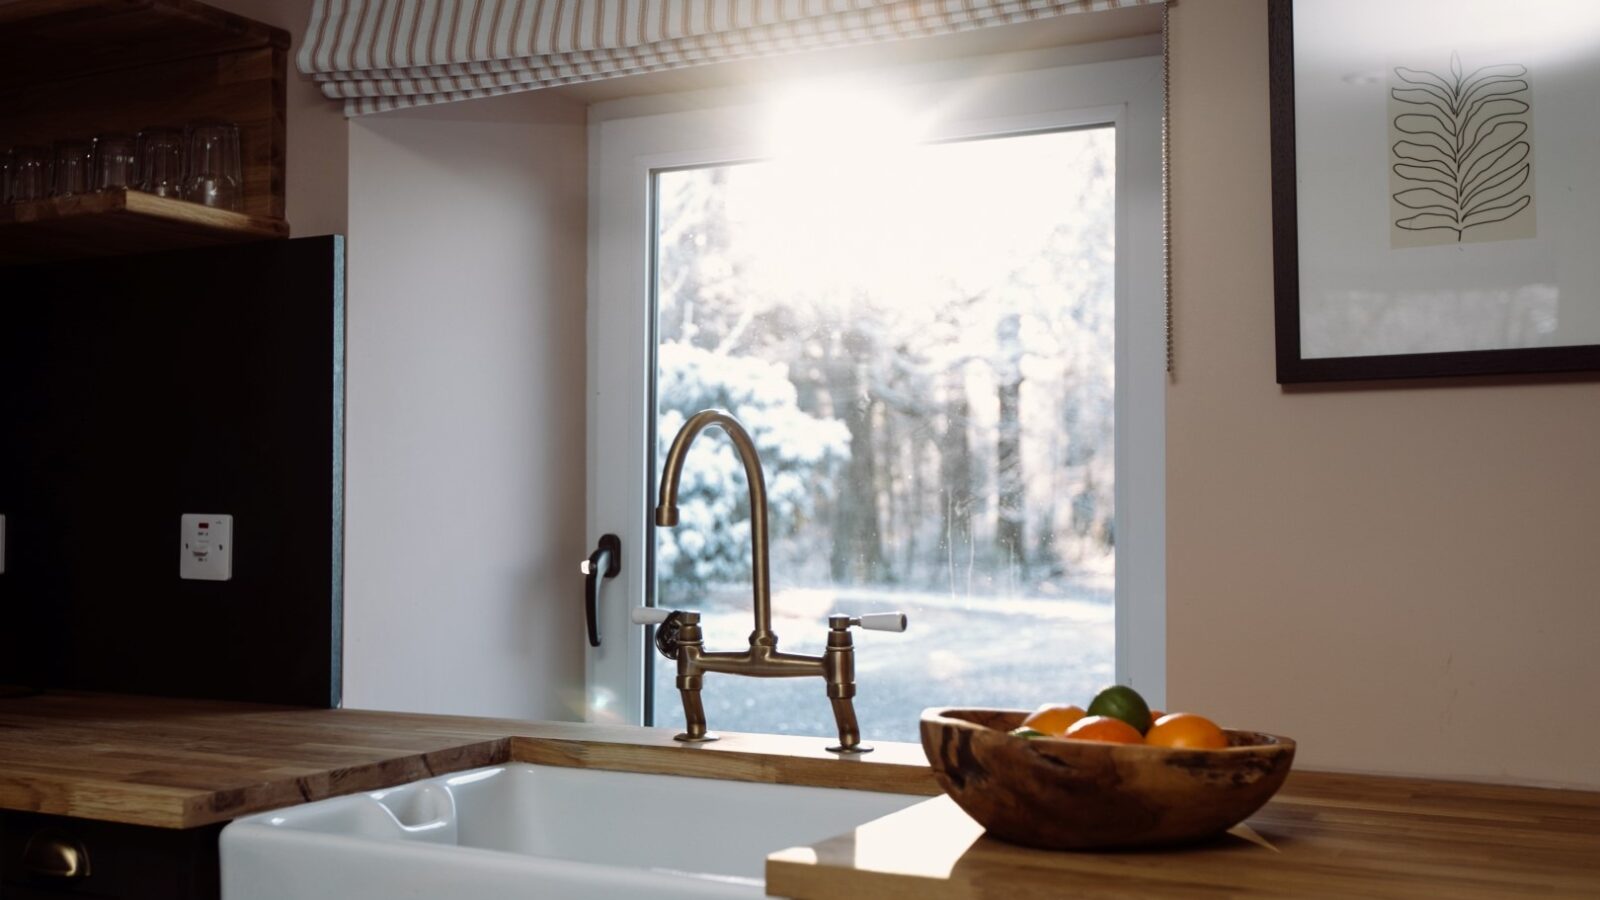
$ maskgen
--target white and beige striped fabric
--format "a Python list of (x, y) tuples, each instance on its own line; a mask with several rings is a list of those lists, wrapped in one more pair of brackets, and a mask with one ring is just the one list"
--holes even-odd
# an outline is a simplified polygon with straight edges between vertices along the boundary
[(688, 66), (864, 43), (951, 33), (989, 26), (1031, 21), (1065, 14), (1159, 3), (1165, 0), (316, 0), (297, 64), (331, 98), (343, 100), (350, 116)]

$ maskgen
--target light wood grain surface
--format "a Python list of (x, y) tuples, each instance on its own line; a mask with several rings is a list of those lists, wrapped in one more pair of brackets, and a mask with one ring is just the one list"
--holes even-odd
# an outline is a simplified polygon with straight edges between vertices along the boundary
[(966, 898), (1325, 897), (1437, 898), (1600, 897), (1600, 793), (1316, 773), (1293, 773), (1278, 796), (1246, 822), (1271, 848), (1231, 835), (1184, 848), (1146, 851), (1080, 852), (1034, 850), (993, 840), (947, 797), (939, 797), (815, 845), (775, 853), (767, 858), (768, 891), (781, 896), (838, 900), (940, 900)]
[(1253, 814), (1278, 791), (1290, 770), (1296, 749), (1292, 739), (1246, 731), (1227, 731), (1228, 747), (1213, 749), (1190, 749), (1079, 740), (1021, 740), (1010, 734), (1029, 715), (1025, 710), (925, 709), (919, 722), (923, 746), (941, 789), (993, 836), (1018, 844), (1047, 850), (1118, 849), (1176, 844), (1214, 835)]
[(124, 189), (112, 189), (107, 191), (0, 206), (0, 263), (30, 262), (133, 253), (253, 241), (289, 236), (288, 224), (279, 219), (246, 214)]
[(513, 761), (782, 783), (848, 787), (927, 795), (938, 793), (917, 745), (883, 744), (866, 756), (839, 760), (823, 750), (829, 739), (728, 734), (711, 745), (687, 745), (672, 741), (673, 730), (344, 710), (306, 709), (249, 704), (65, 692), (0, 700), (0, 808), (172, 828), (196, 827), (301, 802), (389, 786), (436, 774)]
[[(768, 859), (768, 886), (774, 894), (804, 898), (984, 898), (1221, 896), (1510, 897), (1600, 897), (1600, 793), (1316, 773), (1294, 773), (1276, 798), (1247, 822), (1272, 848), (1231, 836), (1188, 848), (1108, 853), (1035, 851), (984, 837), (980, 827), (942, 796), (810, 847), (781, 851)], [(510, 761), (758, 781), (862, 788), (930, 795), (937, 792), (918, 746), (886, 743), (864, 757), (838, 759), (824, 751), (825, 738), (731, 735), (709, 745), (679, 745), (668, 729), (280, 707), (221, 702), (55, 692), (0, 700), (0, 808), (175, 828), (200, 826), (271, 808), (402, 783), (429, 775)]]

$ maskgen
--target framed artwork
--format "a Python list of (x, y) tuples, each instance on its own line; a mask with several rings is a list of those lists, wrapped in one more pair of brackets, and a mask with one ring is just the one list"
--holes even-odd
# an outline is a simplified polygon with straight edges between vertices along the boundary
[(1600, 3), (1591, 0), (1269, 0), (1277, 375), (1279, 383), (1600, 370), (1600, 90)]

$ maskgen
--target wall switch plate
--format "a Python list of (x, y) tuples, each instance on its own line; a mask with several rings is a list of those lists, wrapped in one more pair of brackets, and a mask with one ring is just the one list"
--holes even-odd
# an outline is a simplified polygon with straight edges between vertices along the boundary
[(182, 544), (180, 560), (180, 578), (186, 580), (231, 581), (232, 527), (232, 516), (224, 514), (182, 514)]

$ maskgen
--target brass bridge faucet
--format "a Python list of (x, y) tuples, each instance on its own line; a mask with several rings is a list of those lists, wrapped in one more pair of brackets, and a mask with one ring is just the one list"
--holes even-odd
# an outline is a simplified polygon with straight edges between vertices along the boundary
[(858, 626), (874, 630), (905, 631), (906, 618), (901, 612), (857, 616), (831, 615), (826, 650), (820, 657), (779, 652), (777, 635), (772, 631), (769, 568), (768, 510), (763, 471), (755, 444), (736, 418), (720, 410), (704, 410), (691, 417), (677, 434), (666, 456), (654, 524), (670, 528), (678, 523), (677, 497), (684, 458), (697, 435), (708, 426), (718, 426), (730, 437), (743, 464), (750, 495), (754, 631), (750, 634), (748, 650), (737, 652), (708, 652), (704, 649), (699, 612), (639, 610), (633, 620), (640, 624), (660, 624), (655, 642), (662, 653), (677, 662), (676, 686), (681, 693), (687, 729), (675, 738), (683, 742), (715, 741), (719, 736), (708, 731), (701, 695), (705, 673), (716, 672), (755, 677), (822, 676), (839, 734), (839, 744), (826, 749), (840, 754), (866, 753), (872, 748), (862, 745), (852, 701), (856, 693), (853, 646), (849, 627)]

